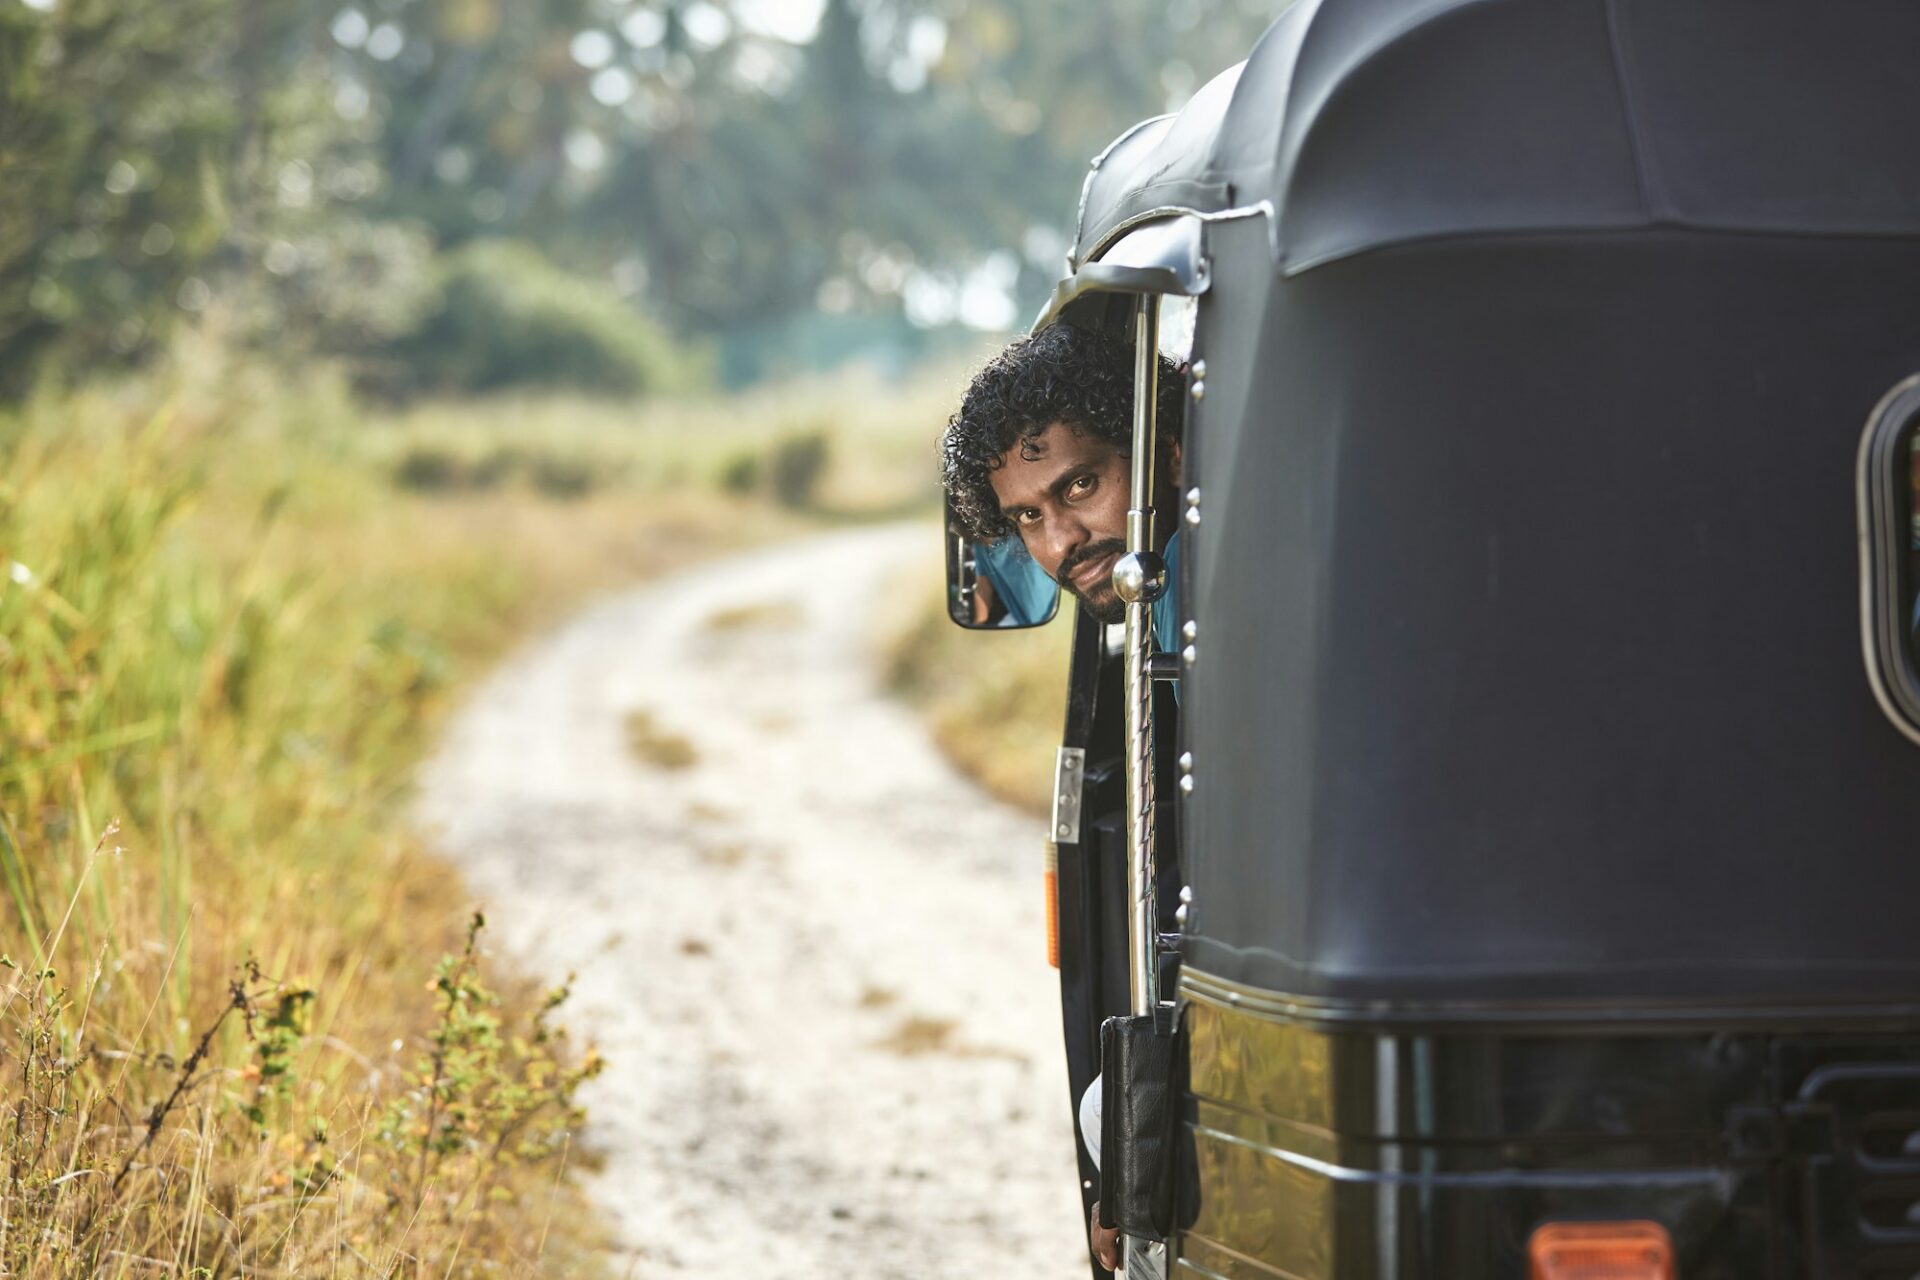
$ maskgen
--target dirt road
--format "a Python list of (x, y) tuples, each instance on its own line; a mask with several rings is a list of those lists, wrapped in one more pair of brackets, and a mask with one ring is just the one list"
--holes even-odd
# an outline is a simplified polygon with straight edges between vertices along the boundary
[(951, 772), (909, 713), (878, 694), (870, 667), (867, 616), (902, 570), (938, 567), (927, 531), (917, 525), (832, 534), (725, 561), (603, 603), (519, 656), (477, 693), (425, 775), (420, 815), (463, 869), (507, 949), (541, 976), (579, 972), (570, 1026), (598, 1040), (612, 1066), (591, 1090), (588, 1142), (605, 1160), (588, 1185), (613, 1218), (635, 1277), (1085, 1277), (1053, 971), (1044, 966), (1039, 822), (997, 806)]

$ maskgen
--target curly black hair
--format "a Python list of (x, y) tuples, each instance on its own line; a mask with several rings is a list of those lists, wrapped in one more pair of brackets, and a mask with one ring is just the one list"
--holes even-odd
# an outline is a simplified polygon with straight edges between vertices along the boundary
[[(960, 527), (975, 541), (992, 541), (1013, 533), (1013, 526), (1001, 515), (990, 477), (1019, 442), (1034, 439), (1055, 421), (1120, 445), (1123, 453), (1130, 452), (1135, 366), (1133, 344), (1094, 330), (1057, 323), (1010, 344), (975, 375), (959, 410), (950, 418), (942, 443), (944, 484)], [(1181, 435), (1184, 401), (1178, 366), (1161, 355), (1157, 415), (1161, 446), (1168, 449)]]

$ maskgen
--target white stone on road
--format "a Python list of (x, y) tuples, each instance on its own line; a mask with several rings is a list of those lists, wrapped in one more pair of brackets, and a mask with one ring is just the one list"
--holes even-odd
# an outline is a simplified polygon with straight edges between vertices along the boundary
[[(1040, 870), (1044, 823), (1001, 807), (951, 770), (911, 713), (881, 695), (872, 666), (870, 616), (902, 574), (939, 572), (934, 536), (921, 525), (837, 532), (712, 564), (600, 604), (503, 667), (473, 697), (424, 775), (420, 816), (488, 909), (493, 932), (522, 967), (552, 982), (578, 971), (568, 1025), (601, 1046), (611, 1066), (589, 1089), (587, 1145), (602, 1162), (585, 1180), (639, 1277), (770, 1275), (782, 1277), (1087, 1276), (1054, 971), (1045, 966)], [(627, 717), (638, 710), (656, 735), (684, 736), (694, 760), (677, 768), (646, 762), (627, 746)]]

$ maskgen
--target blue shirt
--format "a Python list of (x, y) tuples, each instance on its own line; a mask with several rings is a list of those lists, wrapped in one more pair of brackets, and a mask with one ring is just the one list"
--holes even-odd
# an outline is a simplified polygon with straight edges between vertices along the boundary
[[(993, 586), (997, 599), (1005, 605), (1011, 625), (1036, 625), (1048, 618), (1055, 607), (1060, 587), (1034, 561), (1019, 537), (1013, 536), (976, 548), (976, 568)], [(1180, 536), (1177, 529), (1161, 551), (1167, 574), (1167, 589), (1151, 607), (1152, 630), (1157, 651), (1172, 653), (1180, 651), (1177, 586), (1180, 554)]]
[(1162, 553), (1165, 564), (1167, 581), (1164, 593), (1152, 606), (1152, 626), (1156, 649), (1161, 652), (1176, 653), (1180, 650), (1178, 606), (1178, 576), (1180, 535), (1177, 529), (1166, 543)]
[(1038, 625), (1048, 619), (1054, 611), (1058, 596), (1058, 586), (1033, 560), (1019, 536), (1010, 536), (977, 548), (975, 558), (976, 568), (992, 585), (996, 597), (1008, 611), (1009, 625), (1020, 626)]

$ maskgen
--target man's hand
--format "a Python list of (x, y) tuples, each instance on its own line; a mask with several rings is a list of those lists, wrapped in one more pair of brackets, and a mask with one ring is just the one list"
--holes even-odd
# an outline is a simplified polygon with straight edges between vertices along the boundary
[(1101, 1267), (1110, 1272), (1118, 1269), (1121, 1263), (1121, 1253), (1118, 1228), (1105, 1228), (1099, 1223), (1100, 1207), (1097, 1201), (1093, 1204), (1090, 1216), (1089, 1231), (1090, 1246), (1094, 1257)]

